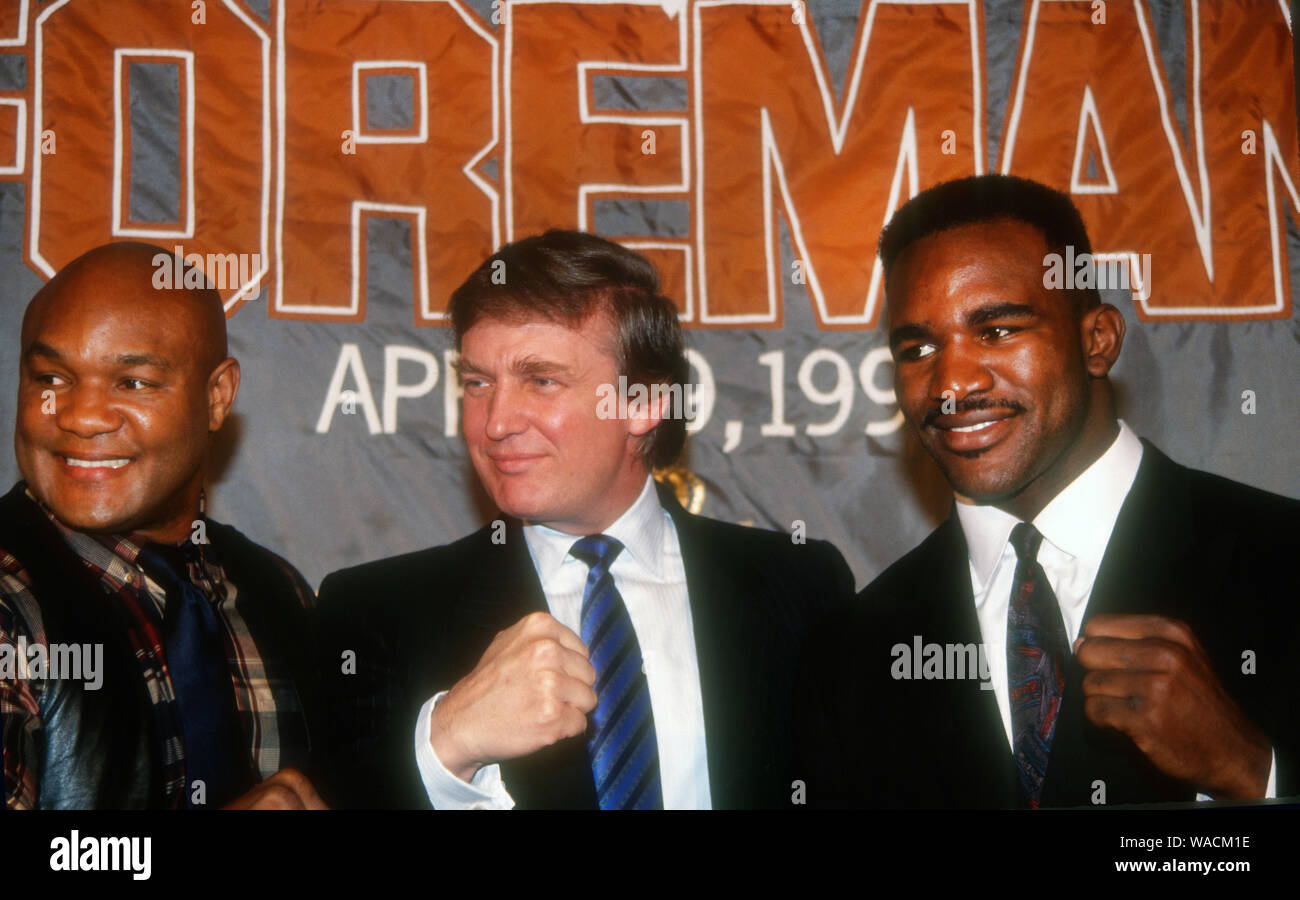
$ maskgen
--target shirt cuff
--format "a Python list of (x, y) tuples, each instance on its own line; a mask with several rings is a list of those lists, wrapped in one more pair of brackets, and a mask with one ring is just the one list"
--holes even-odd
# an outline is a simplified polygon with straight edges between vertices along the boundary
[[(1277, 800), (1278, 794), (1278, 754), (1277, 750), (1273, 750), (1273, 757), (1269, 762), (1269, 786), (1264, 789), (1264, 800)], [(1215, 798), (1205, 793), (1197, 793), (1196, 800), (1212, 800)]]
[(444, 690), (428, 700), (419, 711), (415, 731), (415, 757), (422, 781), (431, 803), (435, 809), (512, 809), (515, 803), (506, 790), (501, 778), (499, 764), (493, 764), (480, 768), (468, 783), (455, 776), (441, 763), (431, 745), (431, 718), (434, 707), (448, 693)]

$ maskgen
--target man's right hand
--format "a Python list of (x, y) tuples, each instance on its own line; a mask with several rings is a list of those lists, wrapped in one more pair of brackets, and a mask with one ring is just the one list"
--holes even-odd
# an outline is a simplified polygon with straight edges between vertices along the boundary
[(300, 772), (291, 768), (284, 768), (227, 805), (222, 809), (237, 809), (320, 810), (329, 808), (319, 796), (307, 778)]
[(564, 739), (585, 732), (588, 714), (598, 705), (595, 690), (596, 672), (588, 660), (588, 650), (576, 634), (546, 613), (534, 612), (497, 635), (472, 671), (454, 685), (436, 705), (432, 715), (430, 744), (444, 768), (467, 783), (482, 766), (529, 754)]

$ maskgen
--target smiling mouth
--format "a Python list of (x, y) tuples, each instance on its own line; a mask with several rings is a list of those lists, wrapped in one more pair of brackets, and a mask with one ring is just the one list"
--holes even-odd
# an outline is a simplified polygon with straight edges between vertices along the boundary
[(1003, 419), (996, 419), (967, 426), (944, 429), (952, 432), (969, 433), (980, 431), (985, 429), (993, 425)]
[(119, 469), (131, 462), (130, 458), (87, 459), (60, 455), (60, 459), (67, 465), (74, 468), (91, 469), (107, 469), (112, 470)]
[(986, 409), (939, 416), (930, 425), (937, 445), (943, 452), (969, 459), (977, 458), (1005, 440), (1019, 411), (1006, 409)]
[(489, 460), (497, 471), (503, 474), (519, 474), (528, 469), (535, 463), (543, 457), (537, 454), (519, 454), (517, 455), (487, 456)]

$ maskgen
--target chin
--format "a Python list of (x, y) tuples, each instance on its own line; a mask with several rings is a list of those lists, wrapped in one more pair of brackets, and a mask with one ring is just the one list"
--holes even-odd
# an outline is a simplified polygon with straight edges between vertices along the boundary
[(125, 533), (132, 530), (131, 526), (133, 518), (130, 514), (119, 510), (103, 510), (94, 508), (78, 507), (64, 508), (57, 505), (46, 504), (50, 511), (63, 525), (77, 531), (89, 533)]
[(535, 520), (545, 515), (546, 504), (543, 498), (536, 497), (529, 491), (517, 485), (497, 484), (490, 492), (494, 503), (503, 514), (515, 518), (526, 520)]
[(943, 467), (944, 475), (955, 492), (979, 504), (989, 504), (1013, 496), (1023, 488), (1024, 483), (1017, 472), (1013, 477), (1001, 477), (1001, 472), (975, 472), (965, 473), (958, 471), (953, 471), (951, 467)]

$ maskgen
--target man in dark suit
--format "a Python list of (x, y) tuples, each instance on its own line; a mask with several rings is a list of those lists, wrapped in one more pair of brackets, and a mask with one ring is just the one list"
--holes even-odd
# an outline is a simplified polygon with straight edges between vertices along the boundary
[(688, 371), (675, 307), (659, 293), (657, 276), (647, 260), (611, 242), (576, 232), (553, 231), (508, 245), (489, 258), (453, 295), (451, 306), (464, 399), (462, 421), (469, 457), (503, 517), (455, 543), (334, 573), (320, 587), (323, 663), (333, 673), (333, 707), (341, 766), (334, 799), (343, 805), (454, 808), (692, 808), (789, 806), (799, 793), (789, 774), (791, 684), (803, 639), (820, 613), (852, 595), (852, 578), (840, 554), (830, 544), (711, 521), (686, 512), (650, 473), (677, 460), (685, 439), (683, 388)]
[(1081, 218), (1067, 197), (1043, 186), (1009, 176), (981, 176), (938, 185), (901, 207), (880, 240), (900, 409), (957, 494), (952, 515), (929, 538), (889, 568), (811, 640), (797, 704), (802, 763), (811, 803), (870, 807), (1038, 807), (1260, 798), (1300, 792), (1300, 631), (1291, 566), (1300, 551), (1300, 503), (1178, 465), (1116, 418), (1108, 375), (1123, 345), (1124, 318), (1092, 289), (1054, 290), (1044, 272), (1061, 259), (1091, 253)]

